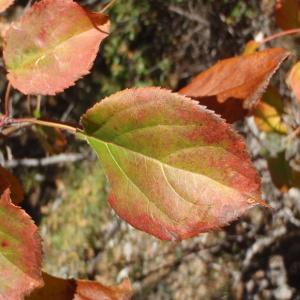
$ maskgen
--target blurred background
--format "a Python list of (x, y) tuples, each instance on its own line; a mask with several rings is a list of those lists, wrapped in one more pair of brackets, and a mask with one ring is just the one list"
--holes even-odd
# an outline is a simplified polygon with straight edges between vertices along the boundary
[[(260, 135), (256, 133), (250, 118), (233, 126), (246, 137), (249, 151), (262, 178), (264, 197), (273, 209), (254, 208), (239, 220), (224, 229), (178, 243), (163, 242), (134, 229), (117, 217), (106, 202), (109, 187), (99, 162), (86, 144), (65, 133), (33, 127), (20, 130), (8, 137), (0, 137), (0, 162), (20, 178), (25, 191), (23, 206), (39, 225), (44, 242), (44, 269), (58, 276), (97, 279), (108, 284), (113, 284), (127, 277), (131, 279), (135, 292), (134, 299), (166, 300), (213, 299), (300, 299), (300, 194), (299, 185), (289, 185), (285, 190), (274, 187), (263, 152), (282, 151), (281, 135)], [(82, 113), (100, 99), (124, 88), (156, 85), (177, 91), (186, 84), (196, 75), (221, 59), (243, 53), (246, 42), (260, 35), (267, 36), (279, 30), (276, 26), (274, 15), (274, 0), (252, 0), (246, 1), (224, 0), (119, 0), (108, 12), (112, 25), (111, 34), (102, 45), (90, 74), (77, 82), (77, 84), (56, 97), (28, 98), (13, 90), (12, 97), (15, 116), (36, 115), (77, 124)], [(295, 123), (300, 120), (299, 106), (294, 103), (284, 81), (288, 67), (287, 63), (272, 81), (289, 101), (289, 116)], [(4, 29), (7, 19), (14, 20), (22, 13), (28, 2), (19, 0), (1, 19), (0, 26)], [(270, 44), (284, 47), (297, 54), (300, 39), (288, 37)], [(106, 2), (98, 0), (77, 1), (93, 10), (100, 10)], [(7, 84), (2, 60), (0, 88), (3, 95)], [(300, 150), (298, 140), (289, 150), (292, 154)]]

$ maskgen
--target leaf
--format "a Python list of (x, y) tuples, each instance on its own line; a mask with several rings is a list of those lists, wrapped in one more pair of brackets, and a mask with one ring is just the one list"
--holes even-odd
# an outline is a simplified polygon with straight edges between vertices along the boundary
[(8, 72), (8, 78), (12, 85), (25, 94), (34, 94), (53, 95), (73, 85), (75, 81), (84, 75), (88, 74), (98, 51), (99, 46), (103, 39), (108, 35), (109, 23), (108, 18), (102, 14), (98, 13), (92, 13), (85, 10), (78, 4), (71, 0), (42, 0), (33, 5), (18, 22), (11, 25), (7, 33), (6, 40), (6, 45), (4, 48), (4, 58)]
[(97, 153), (102, 162), (111, 185), (112, 191), (109, 202), (118, 215), (135, 227), (164, 240), (181, 240), (225, 225), (237, 218), (250, 207), (260, 203), (260, 182), (258, 176), (249, 159), (243, 140), (222, 119), (190, 99), (159, 88), (140, 88), (126, 90), (110, 96), (94, 106), (81, 119), (85, 131), (83, 135)]
[(13, 4), (14, 0), (0, 0), (0, 13), (4, 12), (7, 8)]
[(28, 295), (33, 289), (43, 286), (43, 282), (41, 274), (41, 242), (35, 225), (28, 215), (20, 208), (12, 205), (8, 188), (2, 195), (0, 199), (0, 300), (19, 300), (23, 299), (24, 295)]
[(45, 286), (39, 290), (35, 290), (26, 300), (126, 300), (130, 299), (132, 294), (132, 290), (131, 285), (128, 279), (123, 281), (120, 285), (112, 287), (105, 286), (100, 283), (96, 282), (79, 280), (73, 280), (71, 279), (67, 280), (54, 277), (43, 272), (43, 277), (45, 282)]
[(300, 61), (293, 66), (289, 74), (287, 79), (287, 83), (292, 90), (297, 100), (300, 102)]
[(213, 110), (231, 123), (241, 119), (250, 111), (254, 108), (257, 102), (269, 83), (270, 79), (274, 73), (289, 53), (283, 49), (277, 48), (273, 48), (264, 51), (256, 52), (252, 54), (239, 56), (222, 60), (207, 70), (201, 73), (188, 85), (178, 92), (198, 100), (202, 104)]
[(11, 198), (14, 204), (19, 204), (22, 202), (24, 195), (22, 187), (18, 179), (14, 176), (7, 170), (0, 166), (0, 195), (2, 195), (6, 189), (10, 189), (11, 193)]
[(257, 107), (254, 112), (254, 119), (257, 126), (261, 131), (268, 132), (275, 132), (283, 134), (287, 134), (287, 129), (286, 125), (282, 122), (283, 107), (283, 103), (280, 95), (277, 90), (273, 86), (269, 86), (267, 90), (264, 94), (261, 101), (258, 103)]
[(275, 10), (276, 22), (279, 27), (284, 30), (286, 30), (300, 27), (300, 4), (299, 0), (276, 0)]

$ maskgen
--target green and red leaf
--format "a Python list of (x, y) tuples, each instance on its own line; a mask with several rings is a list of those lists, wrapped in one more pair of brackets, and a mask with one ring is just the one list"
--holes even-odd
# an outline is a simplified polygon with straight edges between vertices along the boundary
[(11, 193), (11, 198), (14, 204), (19, 205), (22, 201), (24, 196), (23, 189), (18, 179), (7, 170), (1, 166), (0, 167), (0, 195), (2, 195), (3, 194), (5, 190), (10, 189)]
[(8, 78), (12, 85), (25, 94), (45, 94), (52, 95), (62, 91), (72, 85), (78, 79), (84, 75), (88, 74), (98, 51), (99, 46), (103, 39), (108, 36), (109, 24), (108, 18), (104, 14), (88, 12), (78, 4), (72, 0), (41, 0), (33, 5), (18, 22), (12, 24), (8, 30), (6, 37), (6, 43), (4, 49), (4, 57), (8, 73)]
[(250, 111), (255, 107), (262, 94), (265, 90), (269, 83), (270, 79), (283, 61), (289, 54), (286, 50), (278, 48), (267, 49), (267, 50), (222, 60), (207, 70), (201, 73), (192, 80), (192, 82), (178, 92), (197, 100), (202, 104), (213, 110), (231, 123), (241, 119)]
[(5, 10), (13, 4), (14, 0), (0, 0), (0, 13), (4, 12)]
[(43, 277), (45, 284), (43, 288), (35, 290), (26, 300), (129, 300), (132, 295), (132, 289), (129, 279), (125, 280), (119, 285), (111, 287), (103, 285), (100, 283), (93, 281), (73, 280), (71, 279), (67, 280), (54, 277), (47, 274), (43, 272)]
[(247, 153), (243, 139), (232, 130), (230, 126), (217, 116), (187, 97), (158, 88), (141, 88), (122, 91), (103, 100), (88, 111), (81, 119), (85, 131), (84, 136), (97, 153), (102, 162), (111, 185), (112, 191), (109, 202), (119, 216), (137, 228), (165, 240), (179, 240), (191, 237), (203, 232), (223, 226), (236, 219), (249, 208), (257, 204), (264, 204), (260, 199), (260, 181)]
[(11, 203), (9, 190), (5, 190), (0, 199), (0, 300), (21, 300), (33, 290), (43, 285), (41, 270), (41, 256), (42, 258), (41, 242), (35, 225), (28, 215), (20, 208)]

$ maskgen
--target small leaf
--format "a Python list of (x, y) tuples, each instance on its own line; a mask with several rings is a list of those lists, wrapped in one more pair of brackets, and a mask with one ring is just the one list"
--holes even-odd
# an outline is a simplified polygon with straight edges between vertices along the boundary
[(290, 87), (295, 95), (296, 99), (300, 102), (300, 62), (297, 62), (292, 68), (287, 79), (287, 83)]
[(178, 92), (198, 100), (202, 104), (213, 110), (231, 123), (243, 118), (249, 110), (251, 110), (256, 106), (257, 102), (269, 83), (271, 77), (283, 61), (289, 54), (283, 49), (278, 48), (274, 48), (263, 51), (257, 52), (252, 54), (239, 56), (222, 60), (207, 70), (199, 74), (192, 82)]
[(34, 94), (53, 95), (73, 85), (75, 81), (84, 75), (88, 74), (98, 51), (99, 46), (103, 39), (108, 36), (109, 23), (108, 18), (102, 14), (98, 13), (90, 13), (85, 10), (78, 4), (71, 0), (43, 0), (34, 4), (17, 23), (12, 24), (7, 33), (6, 40), (6, 45), (4, 48), (4, 58), (8, 72), (8, 78), (12, 85), (25, 94)]
[(189, 98), (158, 88), (139, 88), (126, 90), (106, 98), (89, 110), (82, 118), (86, 139), (97, 153), (102, 162), (112, 188), (112, 192), (109, 202), (119, 216), (137, 228), (165, 240), (179, 240), (191, 237), (203, 232), (221, 227), (236, 219), (249, 208), (260, 203), (260, 183), (259, 178), (248, 156), (243, 140), (224, 121)]
[(7, 170), (0, 166), (0, 195), (2, 195), (6, 189), (10, 189), (11, 193), (11, 198), (14, 204), (19, 204), (22, 202), (24, 195), (22, 187), (18, 179), (14, 176)]
[(7, 8), (13, 4), (14, 0), (0, 0), (0, 13), (4, 12)]
[(258, 103), (257, 107), (254, 112), (254, 119), (258, 128), (262, 131), (267, 132), (275, 132), (283, 134), (287, 134), (287, 129), (286, 125), (282, 122), (283, 107), (283, 103), (280, 95), (277, 90), (273, 86), (269, 86), (267, 90), (264, 94), (261, 101)]
[(91, 281), (75, 280), (70, 279), (68, 280), (57, 278), (49, 275), (43, 272), (43, 277), (45, 284), (43, 288), (34, 291), (26, 300), (129, 300), (132, 294), (132, 290), (131, 285), (128, 279), (123, 281), (120, 285), (112, 287), (105, 286), (100, 283)]
[(21, 208), (14, 206), (11, 202), (8, 189), (2, 195), (0, 199), (0, 300), (21, 300), (24, 296), (29, 294), (34, 289), (42, 286), (43, 282), (41, 274), (41, 243), (36, 227), (30, 218)]
[(299, 0), (276, 0), (275, 10), (276, 22), (279, 27), (284, 30), (286, 30), (300, 27), (300, 4)]

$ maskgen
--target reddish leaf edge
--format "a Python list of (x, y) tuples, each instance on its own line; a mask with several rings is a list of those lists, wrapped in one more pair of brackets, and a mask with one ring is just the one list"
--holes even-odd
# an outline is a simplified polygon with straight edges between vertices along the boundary
[[(229, 222), (225, 223), (220, 226), (215, 226), (207, 230), (200, 232), (197, 234), (191, 234), (193, 235), (183, 237), (183, 238), (172, 233), (170, 233), (171, 239), (169, 239), (161, 238), (157, 236), (142, 230), (135, 226), (129, 223), (130, 225), (140, 232), (163, 241), (180, 242), (184, 240), (191, 239), (196, 237), (203, 233), (211, 233), (215, 231), (220, 231), (231, 224), (241, 219), (245, 213), (256, 206), (260, 206), (264, 208), (265, 209), (273, 209), (267, 202), (262, 199), (253, 199), (248, 202), (250, 205), (242, 215), (236, 217), (231, 219)], [(111, 208), (114, 210), (112, 206), (111, 205), (111, 201), (114, 201), (114, 197), (115, 197), (111, 191), (108, 197), (108, 204), (109, 202)], [(123, 220), (122, 218), (118, 216), (119, 218)], [(124, 222), (128, 223), (126, 220)]]
[[(258, 86), (256, 93), (250, 97), (244, 100), (243, 107), (248, 110), (249, 110), (248, 115), (249, 116), (253, 115), (254, 110), (261, 101), (262, 96), (266, 91), (269, 85), (272, 78), (279, 69), (284, 61), (289, 58), (291, 54), (290, 52), (283, 48), (279, 48), (286, 51), (285, 52), (285, 53), (277, 65), (274, 69), (269, 75), (262, 83), (262, 84)], [(274, 48), (267, 48), (270, 49), (276, 49)]]

